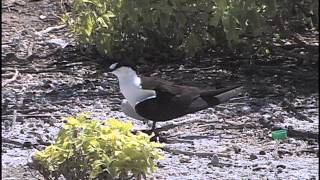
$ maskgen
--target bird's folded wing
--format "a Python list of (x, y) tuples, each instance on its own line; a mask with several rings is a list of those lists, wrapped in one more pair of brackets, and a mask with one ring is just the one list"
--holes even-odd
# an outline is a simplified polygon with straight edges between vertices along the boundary
[(156, 78), (146, 77), (141, 77), (142, 81), (142, 87), (143, 89), (147, 89), (154, 90), (156, 93), (156, 98), (160, 101), (168, 102), (174, 103), (178, 105), (183, 105), (187, 106), (188, 104), (192, 102), (192, 100), (200, 96), (200, 91), (199, 89), (195, 87), (181, 86), (176, 85), (170, 82), (164, 81)]

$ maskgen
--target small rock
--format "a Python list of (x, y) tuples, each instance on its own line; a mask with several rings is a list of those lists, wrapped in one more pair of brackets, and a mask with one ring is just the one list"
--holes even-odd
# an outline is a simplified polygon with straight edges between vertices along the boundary
[(36, 124), (36, 127), (41, 128), (43, 128), (43, 125), (41, 124)]
[(239, 154), (241, 152), (241, 148), (237, 147), (233, 147), (234, 150), (236, 154)]
[(17, 117), (16, 122), (24, 123), (26, 121), (22, 118), (24, 117), (18, 116)]
[(285, 169), (287, 167), (284, 165), (277, 165), (276, 168), (280, 168)]
[(63, 48), (64, 48), (68, 45), (70, 44), (66, 41), (62, 39), (56, 38), (54, 38), (47, 41), (47, 42), (51, 44), (55, 44), (61, 46)]
[(258, 171), (268, 169), (265, 167), (258, 167), (251, 169), (254, 171)]
[(248, 106), (245, 106), (241, 108), (242, 112), (245, 113), (249, 113), (251, 110), (252, 109)]
[(45, 133), (49, 133), (50, 132), (46, 127), (44, 130)]
[(223, 113), (228, 115), (229, 113), (230, 115), (230, 111), (228, 109), (224, 109), (223, 112)]
[(34, 124), (30, 123), (32, 124), (28, 124), (27, 127), (29, 128), (33, 128), (34, 126)]
[(216, 166), (220, 164), (219, 159), (217, 155), (214, 155), (211, 159), (211, 160), (210, 164), (214, 166)]
[(158, 162), (157, 165), (158, 168), (162, 168), (166, 166), (162, 163)]
[(46, 16), (45, 15), (41, 15), (38, 17), (42, 20), (46, 18)]
[(253, 154), (250, 154), (250, 158), (249, 156), (250, 160), (254, 160), (258, 158), (257, 155)]
[(271, 119), (271, 115), (267, 114), (263, 114), (265, 115), (262, 115), (265, 121), (266, 120), (270, 120)]
[(102, 103), (100, 102), (96, 102), (96, 104), (94, 106), (95, 109), (103, 109), (104, 107)]
[(21, 6), (25, 6), (26, 4), (26, 2), (21, 0), (16, 0), (18, 1), (14, 1), (14, 3)]
[(184, 156), (179, 159), (180, 163), (190, 163), (190, 158), (188, 156)]
[(259, 155), (266, 155), (266, 152), (265, 151), (261, 151), (260, 150)]
[(29, 141), (27, 141), (23, 143), (23, 147), (31, 148), (32, 147), (32, 143)]

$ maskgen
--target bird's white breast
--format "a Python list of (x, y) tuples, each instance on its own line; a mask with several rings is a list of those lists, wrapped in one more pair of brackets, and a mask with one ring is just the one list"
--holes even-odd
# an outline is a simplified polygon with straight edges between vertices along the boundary
[(119, 83), (121, 92), (125, 97), (128, 101), (131, 106), (134, 107), (135, 107), (136, 104), (142, 101), (150, 98), (154, 98), (156, 95), (155, 91), (153, 90), (146, 90), (142, 89), (141, 85), (141, 79), (137, 76), (128, 76), (130, 77), (123, 78), (119, 78)]

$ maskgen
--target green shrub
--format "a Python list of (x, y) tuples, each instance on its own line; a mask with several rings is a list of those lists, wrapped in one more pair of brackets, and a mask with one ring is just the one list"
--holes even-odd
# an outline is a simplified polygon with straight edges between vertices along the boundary
[(244, 33), (260, 34), (263, 29), (264, 20), (262, 14), (273, 10), (275, 1), (266, 0), (262, 1), (248, 0), (244, 1), (234, 0), (152, 0), (74, 0), (74, 10), (65, 19), (77, 36), (80, 42), (84, 44), (95, 45), (101, 54), (107, 54), (111, 56), (117, 56), (123, 54), (129, 54), (133, 59), (151, 53), (151, 57), (162, 55), (168, 56), (172, 53), (193, 56), (198, 52), (207, 47), (215, 45), (226, 46), (231, 46), (240, 42), (239, 37)]
[(35, 165), (46, 178), (51, 179), (57, 179), (62, 175), (67, 179), (130, 179), (134, 178), (139, 179), (156, 170), (156, 161), (162, 158), (161, 154), (157, 148), (161, 147), (160, 143), (150, 142), (151, 137), (143, 133), (139, 133), (135, 135), (131, 132), (133, 125), (129, 123), (125, 123), (118, 120), (112, 119), (106, 121), (102, 121), (90, 119), (85, 115), (67, 118), (67, 122), (64, 127), (59, 133), (55, 144), (48, 146), (45, 150), (36, 152), (33, 158)]

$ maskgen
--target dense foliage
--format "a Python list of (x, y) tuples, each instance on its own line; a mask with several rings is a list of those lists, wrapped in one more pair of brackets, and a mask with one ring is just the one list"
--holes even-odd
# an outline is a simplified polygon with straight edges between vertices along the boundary
[[(246, 38), (239, 38), (248, 36), (252, 37), (256, 37), (264, 32), (270, 32), (266, 25), (267, 19), (275, 17), (285, 18), (287, 10), (291, 12), (291, 7), (300, 7), (303, 18), (317, 17), (316, 11), (318, 0), (312, 0), (308, 3), (301, 4), (307, 0), (282, 1), (278, 0), (186, 0), (74, 0), (74, 8), (71, 14), (68, 15), (66, 20), (76, 34), (81, 43), (86, 44), (95, 45), (101, 54), (107, 54), (110, 56), (121, 56), (124, 54), (128, 55), (132, 58), (136, 59), (142, 56), (147, 59), (151, 57), (160, 56), (168, 57), (171, 54), (193, 56), (201, 50), (215, 46), (232, 47), (236, 45), (245, 43)], [(286, 2), (290, 5), (286, 8)]]
[(49, 179), (57, 179), (62, 175), (67, 179), (131, 179), (133, 178), (140, 179), (146, 175), (146, 173), (153, 172), (156, 168), (155, 160), (162, 158), (157, 148), (162, 146), (158, 143), (150, 142), (151, 137), (143, 133), (139, 133), (135, 135), (131, 133), (132, 124), (113, 119), (102, 121), (90, 119), (85, 115), (75, 117), (69, 117), (64, 127), (59, 133), (55, 144), (48, 146), (44, 151), (39, 151), (34, 155), (34, 159), (36, 166), (45, 177)]

